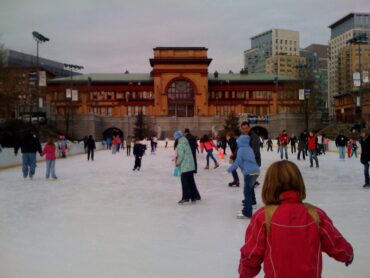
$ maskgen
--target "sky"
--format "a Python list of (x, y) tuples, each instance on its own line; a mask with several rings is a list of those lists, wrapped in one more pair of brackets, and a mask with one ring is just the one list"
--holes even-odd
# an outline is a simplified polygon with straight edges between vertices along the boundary
[(0, 42), (4, 47), (30, 54), (36, 55), (36, 43), (32, 37), (32, 32), (37, 31), (51, 40), (40, 46), (40, 56), (60, 62), (84, 66), (83, 73), (117, 73), (126, 71), (146, 73), (151, 71), (149, 59), (153, 57), (153, 48), (160, 46), (200, 46), (208, 48), (208, 57), (213, 59), (208, 71), (226, 72), (230, 70), (237, 72), (243, 67), (243, 51), (250, 48), (250, 37), (273, 28), (289, 29), (299, 31), (301, 47), (305, 47), (313, 43), (327, 44), (330, 37), (329, 25), (351, 12), (370, 12), (370, 4), (368, 0), (257, 0), (104, 0), (67, 0), (63, 1), (47, 0), (0, 0)]

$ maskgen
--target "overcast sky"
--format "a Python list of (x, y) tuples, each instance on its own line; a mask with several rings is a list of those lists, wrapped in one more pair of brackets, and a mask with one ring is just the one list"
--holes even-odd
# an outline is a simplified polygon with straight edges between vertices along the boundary
[(213, 59), (209, 70), (223, 72), (230, 70), (237, 72), (243, 67), (243, 50), (250, 48), (250, 37), (273, 28), (292, 29), (300, 32), (301, 47), (305, 47), (312, 43), (327, 44), (330, 36), (329, 25), (351, 12), (370, 12), (370, 0), (222, 0), (66, 0), (62, 1), (48, 0), (0, 0), (0, 42), (7, 48), (36, 55), (36, 44), (32, 37), (32, 31), (38, 31), (51, 40), (40, 47), (40, 56), (61, 62), (85, 66), (84, 73), (109, 72), (122, 72), (127, 69), (131, 72), (149, 72), (151, 68), (148, 59), (153, 57), (153, 48), (159, 46), (203, 46), (208, 48), (208, 56)]

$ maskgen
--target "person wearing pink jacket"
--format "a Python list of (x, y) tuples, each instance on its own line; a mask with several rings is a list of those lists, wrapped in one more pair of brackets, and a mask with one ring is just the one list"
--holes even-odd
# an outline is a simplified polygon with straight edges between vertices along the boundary
[(50, 176), (50, 172), (53, 179), (57, 179), (57, 177), (55, 173), (55, 169), (56, 153), (55, 155), (56, 149), (55, 144), (53, 138), (49, 138), (48, 142), (47, 143), (44, 147), (42, 152), (42, 156), (45, 155), (46, 163), (46, 178), (47, 180)]
[(215, 164), (214, 169), (218, 168), (219, 166), (219, 165), (216, 159), (214, 158), (213, 153), (213, 148), (217, 150), (218, 150), (217, 146), (214, 143), (207, 135), (204, 135), (201, 140), (200, 145), (201, 152), (202, 154), (204, 149), (205, 149), (207, 153), (206, 160), (207, 160), (207, 164), (205, 168), (203, 169), (209, 169), (209, 158), (211, 158), (214, 162)]

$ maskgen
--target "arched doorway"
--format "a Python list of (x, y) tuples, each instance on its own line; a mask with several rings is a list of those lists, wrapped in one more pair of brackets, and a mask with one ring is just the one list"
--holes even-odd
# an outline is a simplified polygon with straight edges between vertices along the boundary
[(176, 80), (171, 83), (168, 87), (167, 91), (168, 99), (168, 116), (187, 117), (192, 117), (194, 116), (195, 90), (192, 84), (186, 80), (182, 79), (180, 80)]
[(265, 140), (266, 139), (268, 138), (268, 134), (269, 134), (267, 129), (261, 126), (255, 126), (251, 128), (251, 131), (254, 131), (258, 136), (262, 136)]
[(114, 127), (111, 127), (107, 129), (103, 132), (103, 138), (104, 140), (108, 138), (113, 138), (113, 136), (117, 136), (117, 135), (121, 137), (122, 139), (124, 134), (123, 131), (118, 128)]

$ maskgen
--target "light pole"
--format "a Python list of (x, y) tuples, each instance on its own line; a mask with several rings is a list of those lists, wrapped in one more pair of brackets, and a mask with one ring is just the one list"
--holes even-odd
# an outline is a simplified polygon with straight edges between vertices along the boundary
[[(36, 105), (37, 119), (38, 122), (39, 118), (39, 109), (41, 105), (40, 96), (40, 89), (39, 80), (40, 82), (39, 75), (39, 44), (42, 43), (49, 41), (50, 39), (44, 36), (36, 31), (33, 31), (32, 34), (34, 39), (35, 39), (37, 47), (37, 65), (36, 69), (37, 73), (37, 101)], [(30, 116), (32, 119), (32, 111), (30, 111)]]
[[(308, 112), (308, 95), (306, 96), (306, 72), (303, 76), (302, 71), (303, 69), (306, 70), (308, 65), (299, 63), (296, 67), (298, 69), (300, 78), (302, 78), (303, 87), (304, 93), (304, 107), (305, 123), (305, 127), (307, 132), (309, 132)], [(308, 91), (307, 93), (308, 94)]]
[(355, 105), (355, 116), (357, 116), (357, 120), (361, 126), (361, 128), (363, 127), (362, 118), (363, 103), (362, 94), (361, 89), (362, 91), (362, 86), (363, 80), (362, 82), (363, 75), (361, 72), (361, 66), (362, 68), (361, 61), (361, 45), (363, 44), (367, 44), (368, 42), (368, 38), (366, 33), (360, 33), (355, 36), (346, 42), (349, 44), (357, 44), (358, 46), (358, 67), (359, 77), (358, 99), (358, 103), (357, 100), (354, 101)]
[[(85, 67), (82, 66), (70, 64), (64, 64), (64, 67), (69, 70), (70, 70), (70, 88), (66, 90), (66, 98), (70, 98), (70, 101), (68, 107), (65, 111), (65, 118), (66, 132), (67, 136), (69, 132), (69, 128), (70, 120), (72, 120), (73, 116), (73, 110), (72, 103), (73, 101), (77, 101), (79, 99), (74, 99), (73, 94), (73, 89), (72, 91), (73, 83), (73, 70), (81, 70)], [(72, 127), (71, 136), (72, 138), (73, 136), (73, 129)], [(68, 92), (69, 90), (69, 94)]]

